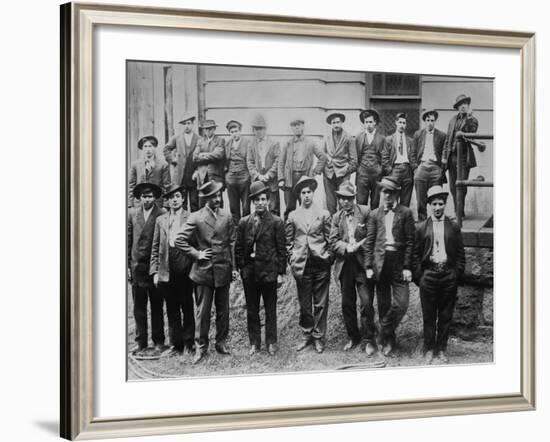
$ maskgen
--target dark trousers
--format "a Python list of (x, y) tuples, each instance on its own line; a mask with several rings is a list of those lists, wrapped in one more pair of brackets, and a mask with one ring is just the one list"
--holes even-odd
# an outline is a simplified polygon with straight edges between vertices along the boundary
[(415, 173), (414, 180), (414, 184), (416, 192), (418, 219), (424, 221), (427, 217), (427, 193), (429, 188), (433, 186), (441, 184), (441, 168), (436, 164), (432, 162), (421, 162)]
[(276, 190), (272, 190), (269, 196), (269, 204), (270, 212), (278, 216), (280, 215), (280, 199), (279, 188), (276, 188)]
[(371, 209), (376, 209), (379, 205), (379, 188), (378, 184), (380, 180), (380, 175), (369, 175), (358, 171), (356, 180), (357, 184), (357, 203), (363, 205), (368, 205), (370, 200), (370, 205)]
[(330, 274), (330, 265), (325, 262), (318, 262), (320, 260), (308, 259), (302, 278), (296, 280), (298, 297), (300, 308), (299, 324), (305, 337), (316, 339), (324, 339), (326, 332), (329, 296)]
[(436, 271), (428, 269), (424, 271), (420, 280), (420, 294), (423, 316), (424, 350), (426, 351), (431, 350), (437, 352), (446, 350), (450, 327), (457, 295), (457, 287), (456, 274), (454, 270), (450, 269), (442, 271)]
[(261, 343), (260, 316), (259, 317), (260, 299), (263, 298), (265, 313), (265, 341), (266, 345), (277, 343), (277, 316), (276, 312), (277, 298), (277, 281), (263, 282), (257, 281), (253, 278), (246, 278), (242, 280), (246, 300), (247, 310), (247, 325), (250, 344), (260, 347)]
[[(458, 177), (457, 161), (457, 156), (456, 151), (449, 156), (448, 162), (449, 182), (449, 188), (452, 196), (455, 209), (455, 213), (458, 214), (458, 207), (457, 192), (456, 183), (457, 179), (462, 180), (468, 180), (470, 172), (470, 167), (463, 163), (462, 173), (462, 177)], [(460, 202), (462, 206), (462, 218), (464, 215), (465, 199), (467, 191), (467, 187), (463, 187)]]
[(285, 220), (286, 220), (290, 212), (296, 209), (297, 199), (293, 189), (299, 180), (305, 173), (301, 171), (294, 171), (292, 179), (292, 185), (289, 187), (285, 187), (284, 194), (285, 204), (286, 206), (284, 216)]
[(212, 303), (214, 301), (216, 312), (216, 344), (223, 344), (228, 337), (229, 327), (229, 284), (224, 286), (216, 288), (202, 285), (196, 285), (195, 289), (196, 307), (195, 344), (197, 349), (206, 352), (208, 348)]
[(164, 314), (163, 310), (164, 304), (162, 295), (154, 286), (146, 287), (136, 285), (132, 285), (133, 306), (133, 310), (136, 326), (136, 336), (135, 340), (138, 344), (140, 348), (146, 348), (148, 345), (148, 332), (147, 305), (149, 300), (151, 312), (151, 334), (154, 345), (163, 345), (165, 340), (164, 329)]
[(401, 204), (409, 207), (412, 195), (413, 185), (413, 176), (411, 166), (407, 163), (398, 163), (400, 164), (395, 164), (390, 175), (397, 180), (401, 188), (399, 199)]
[(176, 349), (181, 351), (185, 347), (192, 348), (194, 340), (195, 325), (194, 312), (193, 289), (193, 283), (189, 278), (187, 272), (174, 272), (170, 271), (170, 278), (169, 282), (163, 283), (159, 283), (159, 290), (166, 301), (167, 316), (169, 329), (170, 341), (171, 345)]
[(242, 216), (244, 217), (250, 213), (250, 203), (248, 199), (250, 184), (250, 178), (248, 174), (244, 175), (232, 175), (228, 174), (226, 177), (226, 186), (228, 195), (230, 210), (236, 225)]
[(395, 331), (403, 318), (408, 308), (409, 300), (409, 292), (408, 283), (403, 280), (402, 271), (402, 266), (398, 264), (401, 259), (399, 252), (386, 251), (383, 265), (376, 288), (377, 292), (377, 299), (379, 303), (379, 319), (382, 339), (384, 343), (388, 341), (395, 343)]
[(323, 175), (324, 186), (326, 198), (327, 209), (332, 216), (338, 209), (337, 202), (337, 196), (335, 192), (344, 181), (349, 181), (349, 175), (342, 177), (336, 177), (334, 174), (333, 177), (329, 178), (325, 175)]
[[(340, 279), (342, 298), (342, 309), (345, 327), (348, 335), (351, 340), (358, 342), (362, 340), (373, 343), (376, 331), (374, 320), (374, 309), (373, 305), (375, 289), (373, 280), (367, 280), (364, 269), (359, 264), (355, 256), (351, 255), (345, 261), (340, 275)], [(359, 299), (360, 327), (358, 327), (357, 318), (357, 296)]]
[(199, 202), (198, 191), (195, 185), (194, 187), (184, 188), (183, 197), (183, 207), (186, 208), (188, 207), (188, 201), (189, 203), (189, 211), (192, 212), (199, 210)]

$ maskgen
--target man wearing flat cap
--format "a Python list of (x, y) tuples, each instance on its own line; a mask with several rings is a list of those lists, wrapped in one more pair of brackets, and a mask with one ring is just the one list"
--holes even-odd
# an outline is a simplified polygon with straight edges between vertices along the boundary
[(150, 263), (150, 273), (153, 278), (153, 283), (166, 302), (166, 306), (171, 347), (170, 354), (190, 354), (193, 348), (195, 324), (194, 317), (193, 284), (189, 277), (191, 259), (175, 246), (176, 237), (182, 229), (189, 215), (183, 205), (184, 186), (173, 186), (164, 196), (169, 206), (169, 212), (162, 215), (157, 218), (154, 232)]
[(154, 202), (161, 197), (162, 191), (158, 185), (151, 183), (140, 183), (133, 189), (133, 196), (140, 205), (128, 210), (127, 227), (128, 275), (132, 285), (133, 310), (136, 327), (136, 335), (135, 340), (137, 345), (133, 352), (138, 356), (148, 348), (148, 331), (147, 308), (148, 302), (150, 303), (151, 327), (151, 333), (157, 356), (165, 350), (164, 320), (163, 313), (163, 297), (155, 287), (153, 277), (150, 273), (151, 252), (155, 228), (157, 218), (166, 212)]
[(302, 337), (295, 350), (301, 351), (313, 343), (317, 353), (322, 353), (325, 348), (325, 340), (329, 299), (330, 269), (333, 257), (329, 242), (331, 226), (330, 214), (326, 210), (318, 208), (313, 202), (313, 195), (318, 183), (315, 179), (304, 175), (298, 181), (293, 189), (300, 201), (300, 206), (289, 214), (285, 227), (288, 260), (291, 271), (296, 281), (297, 291), (300, 308), (300, 317), (299, 322), (302, 332)]
[(367, 229), (365, 265), (367, 279), (375, 278), (377, 282), (376, 288), (380, 328), (378, 339), (385, 356), (391, 355), (396, 346), (396, 330), (408, 308), (409, 300), (409, 283), (412, 279), (415, 236), (414, 218), (411, 209), (397, 202), (401, 189), (399, 183), (394, 177), (385, 177), (380, 181), (381, 195), (380, 207), (374, 210), (369, 218)]
[(418, 166), (414, 176), (414, 184), (416, 192), (418, 219), (423, 220), (427, 218), (426, 204), (427, 192), (430, 187), (441, 184), (444, 177), (444, 172), (442, 168), (442, 154), (446, 138), (446, 134), (435, 127), (435, 123), (438, 118), (438, 112), (435, 110), (428, 110), (422, 114), (422, 119), (425, 123), (425, 127), (415, 132), (413, 139), (414, 147), (417, 157)]
[(407, 115), (404, 113), (397, 113), (395, 120), (396, 130), (393, 134), (386, 137), (384, 149), (382, 156), (382, 163), (385, 175), (390, 175), (396, 180), (400, 187), (399, 198), (400, 204), (409, 207), (412, 195), (413, 185), (413, 177), (416, 166), (416, 156), (415, 147), (412, 138), (408, 137), (405, 132), (407, 125)]
[[(291, 121), (290, 125), (294, 134), (292, 138), (283, 146), (280, 153), (278, 165), (278, 173), (279, 187), (284, 191), (284, 195), (286, 207), (285, 214), (285, 220), (288, 216), (288, 214), (296, 208), (296, 195), (293, 190), (301, 177), (306, 176), (314, 177), (323, 171), (326, 161), (326, 156), (321, 148), (311, 139), (304, 136), (304, 119), (298, 118)], [(315, 164), (315, 156), (318, 162)]]
[(331, 134), (323, 138), (322, 149), (327, 158), (325, 164), (323, 177), (327, 208), (332, 216), (337, 210), (337, 197), (335, 192), (344, 181), (349, 181), (352, 173), (355, 172), (357, 165), (357, 154), (353, 138), (347, 132), (343, 130), (342, 125), (345, 121), (345, 115), (338, 112), (334, 112), (329, 114), (326, 120), (331, 127)]
[(183, 198), (183, 205), (184, 209), (188, 209), (192, 212), (198, 210), (199, 206), (198, 193), (196, 182), (193, 179), (193, 175), (196, 169), (196, 165), (193, 159), (193, 153), (200, 138), (198, 134), (193, 130), (194, 122), (196, 118), (194, 114), (186, 113), (178, 123), (183, 126), (183, 132), (172, 137), (164, 147), (164, 156), (170, 168), (170, 173), (172, 186), (182, 186)]
[(252, 182), (259, 181), (263, 183), (270, 189), (269, 206), (270, 212), (277, 215), (280, 215), (280, 200), (278, 184), (278, 162), (280, 147), (279, 143), (266, 135), (267, 129), (266, 121), (262, 115), (257, 115), (252, 122), (252, 128), (254, 136), (250, 144), (249, 152), (247, 158), (247, 164)]
[[(168, 164), (156, 156), (156, 149), (158, 145), (158, 141), (156, 137), (150, 135), (141, 138), (137, 144), (138, 149), (142, 153), (140, 158), (132, 163), (130, 169), (128, 177), (128, 207), (133, 207), (140, 202), (134, 198), (134, 190), (139, 183), (151, 183), (160, 187), (162, 192), (168, 191), (170, 184), (170, 173)], [(162, 207), (162, 198), (159, 198), (156, 203), (160, 207)]]
[(235, 224), (238, 224), (241, 217), (250, 214), (250, 203), (248, 197), (250, 182), (250, 176), (247, 165), (249, 148), (250, 142), (241, 136), (242, 124), (235, 120), (231, 120), (225, 125), (231, 137), (225, 146), (225, 155), (226, 161), (225, 168), (226, 172), (225, 179), (230, 208)]
[[(197, 188), (210, 181), (215, 181), (224, 184), (225, 154), (225, 142), (223, 138), (215, 134), (217, 126), (214, 120), (203, 120), (201, 124), (202, 135), (195, 148), (193, 155), (193, 159), (197, 167), (193, 175), (193, 178), (197, 184)], [(203, 207), (205, 202), (199, 199), (199, 206)]]
[[(476, 158), (472, 147), (472, 143), (468, 136), (475, 135), (478, 129), (479, 124), (477, 118), (473, 116), (470, 106), (472, 98), (464, 94), (460, 94), (456, 99), (453, 108), (458, 110), (458, 114), (452, 117), (448, 126), (446, 142), (443, 150), (442, 161), (443, 165), (448, 169), (449, 177), (449, 185), (453, 200), (456, 213), (464, 217), (465, 198), (467, 191), (467, 187), (463, 187), (458, 198), (456, 184), (457, 179), (466, 180), (469, 178), (470, 169), (477, 166)], [(459, 149), (460, 151), (462, 176), (458, 177), (458, 171)], [(484, 146), (480, 143), (477, 148), (483, 152)]]
[(377, 128), (380, 118), (378, 112), (374, 109), (367, 109), (362, 111), (359, 116), (360, 120), (364, 127), (364, 131), (360, 132), (355, 139), (358, 161), (358, 167), (356, 176), (357, 194), (357, 203), (363, 205), (370, 204), (371, 209), (377, 208), (379, 203), (379, 194), (378, 183), (383, 176), (382, 157), (385, 141), (385, 137)]
[[(356, 190), (351, 182), (347, 181), (342, 183), (337, 191), (338, 201), (341, 209), (332, 217), (332, 224), (330, 238), (331, 249), (335, 257), (334, 270), (335, 279), (340, 281), (344, 322), (349, 339), (343, 348), (347, 352), (363, 342), (368, 356), (372, 355), (375, 351), (375, 331), (373, 300), (375, 287), (373, 279), (367, 280), (365, 270), (365, 251), (364, 244), (366, 237), (367, 226), (370, 210), (368, 206), (355, 204)], [(359, 299), (360, 325), (357, 321), (357, 296)]]
[(465, 254), (461, 232), (457, 224), (444, 214), (448, 194), (441, 186), (437, 185), (428, 190), (427, 200), (431, 210), (431, 216), (416, 225), (416, 255), (418, 259), (415, 274), (415, 281), (419, 286), (423, 317), (423, 330), (425, 359), (427, 364), (431, 364), (434, 358), (438, 357), (440, 362), (447, 363), (448, 359), (446, 353), (448, 337), (457, 295), (457, 287), (462, 281), (465, 265)]
[(175, 241), (175, 245), (193, 260), (189, 278), (196, 284), (195, 289), (196, 312), (195, 321), (196, 325), (195, 334), (195, 356), (193, 362), (198, 363), (206, 356), (209, 344), (209, 333), (212, 305), (214, 301), (216, 312), (216, 337), (215, 350), (221, 354), (230, 354), (226, 341), (229, 331), (229, 290), (231, 281), (238, 277), (234, 261), (235, 227), (231, 214), (221, 208), (222, 193), (223, 183), (212, 180), (204, 184), (199, 189), (199, 196), (205, 202), (205, 206), (198, 211), (191, 214)]
[(269, 207), (270, 189), (260, 181), (256, 181), (250, 185), (250, 199), (254, 206), (254, 212), (239, 221), (235, 249), (235, 256), (237, 265), (241, 273), (247, 308), (247, 324), (251, 356), (261, 350), (261, 333), (259, 312), (261, 299), (263, 299), (265, 314), (265, 341), (267, 353), (273, 356), (276, 352), (277, 336), (277, 289), (278, 283), (282, 283), (282, 277), (285, 272), (286, 264), (286, 249), (284, 224), (281, 218), (270, 213)]

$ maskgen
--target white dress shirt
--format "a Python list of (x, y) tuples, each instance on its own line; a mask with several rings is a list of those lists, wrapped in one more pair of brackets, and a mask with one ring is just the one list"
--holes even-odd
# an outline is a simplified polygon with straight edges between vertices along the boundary
[(447, 257), (445, 246), (444, 235), (444, 215), (439, 219), (435, 218), (432, 214), (433, 232), (433, 245), (430, 260), (435, 263), (446, 263)]
[(395, 243), (395, 239), (394, 239), (392, 230), (395, 212), (394, 211), (397, 204), (397, 202), (395, 202), (392, 208), (386, 213), (385, 214), (384, 218), (386, 237), (386, 241), (385, 246), (393, 246)]
[(422, 162), (433, 161), (435, 162), (436, 160), (434, 145), (434, 131), (429, 132), (427, 131), (426, 130), (424, 147), (423, 154), (421, 160)]
[(371, 133), (370, 133), (366, 130), (365, 130), (367, 141), (368, 144), (372, 144), (374, 138), (376, 133), (376, 130), (372, 130), (374, 131)]
[[(406, 138), (404, 133), (401, 133), (397, 138), (397, 145), (395, 146), (396, 152), (396, 157), (395, 164), (405, 163), (409, 163), (409, 161), (407, 153), (407, 145)], [(402, 155), (399, 151), (399, 136), (400, 138), (401, 136), (403, 149), (402, 150)]]
[(187, 146), (190, 146), (192, 141), (193, 135), (193, 133), (185, 133), (184, 131), (184, 139)]

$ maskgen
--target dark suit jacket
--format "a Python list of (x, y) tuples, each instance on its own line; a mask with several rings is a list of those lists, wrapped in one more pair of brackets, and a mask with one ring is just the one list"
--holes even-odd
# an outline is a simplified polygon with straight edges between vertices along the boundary
[(190, 145), (186, 145), (184, 134), (182, 133), (171, 138), (164, 148), (164, 153), (168, 149), (172, 149), (175, 147), (178, 153), (177, 176), (171, 180), (174, 185), (183, 185), (187, 188), (191, 188), (195, 186), (192, 176), (196, 168), (196, 165), (193, 160), (193, 154), (200, 137), (194, 132), (193, 132)]
[(470, 113), (457, 124), (458, 114), (452, 117), (448, 126), (447, 136), (442, 156), (448, 161), (450, 154), (460, 147), (465, 154), (465, 158), (464, 160), (466, 165), (471, 168), (477, 166), (477, 162), (471, 143), (470, 143), (462, 138), (457, 138), (455, 135), (456, 131), (461, 131), (469, 133), (473, 133), (477, 132), (478, 126), (479, 124), (477, 119)]
[[(414, 259), (415, 228), (413, 214), (411, 209), (399, 204), (394, 209), (394, 216), (392, 228), (392, 232), (397, 250), (399, 254), (399, 261), (397, 271), (408, 270), (413, 271)], [(365, 242), (366, 252), (366, 257), (365, 264), (367, 269), (372, 268), (377, 279), (379, 276), (383, 266), (385, 255), (386, 232), (385, 225), (385, 215), (383, 206), (374, 210), (368, 220), (367, 231), (367, 238)]]
[[(227, 285), (231, 282), (232, 272), (235, 268), (234, 254), (235, 236), (235, 226), (231, 214), (223, 209), (218, 209), (218, 214), (215, 218), (209, 208), (206, 206), (201, 209), (190, 214), (181, 232), (176, 239), (176, 246), (182, 250), (194, 260), (189, 277), (197, 284), (213, 287), (219, 287)], [(198, 260), (199, 251), (209, 248), (214, 252), (210, 261)]]
[(200, 138), (194, 150), (193, 159), (197, 166), (197, 171), (198, 179), (197, 186), (199, 187), (205, 182), (208, 176), (208, 180), (215, 180), (220, 182), (224, 182), (225, 152), (225, 140), (215, 134), (209, 142), (206, 137)]
[[(394, 166), (397, 155), (397, 152), (399, 144), (399, 138), (397, 132), (386, 137), (384, 148), (382, 155), (382, 163), (385, 176), (390, 174)], [(417, 168), (417, 159), (414, 142), (412, 138), (405, 136), (407, 147), (407, 153), (410, 166), (413, 171)]]
[[(277, 280), (277, 275), (285, 273), (286, 261), (286, 249), (284, 224), (281, 218), (267, 211), (259, 225), (257, 232), (254, 232), (254, 214), (249, 215), (240, 219), (237, 230), (237, 236), (235, 248), (235, 256), (237, 267), (241, 270), (243, 279), (248, 279), (252, 278), (257, 281), (266, 282), (272, 282)], [(250, 257), (254, 251), (255, 257)]]
[[(307, 137), (304, 137), (305, 151), (305, 175), (312, 177), (321, 173), (324, 168), (326, 160), (326, 156), (313, 140)], [(295, 140), (293, 136), (280, 151), (278, 166), (278, 180), (284, 180), (285, 187), (292, 188), (293, 184), (292, 180), (293, 170), (293, 156)], [(317, 157), (317, 163), (314, 168), (314, 157)]]
[[(150, 275), (158, 273), (160, 282), (167, 282), (170, 280), (169, 253), (169, 212), (162, 215), (157, 218), (154, 233), (151, 253), (150, 266)], [(178, 230), (182, 230), (185, 223), (189, 215), (183, 208), (173, 227)], [(182, 267), (188, 268), (191, 264), (190, 258), (184, 255)]]
[(306, 264), (309, 257), (317, 258), (321, 261), (325, 261), (327, 265), (331, 265), (333, 256), (330, 247), (329, 239), (330, 241), (331, 220), (329, 211), (313, 206), (313, 220), (309, 226), (307, 225), (303, 214), (304, 210), (301, 205), (295, 210), (289, 213), (285, 228), (287, 251), (287, 255), (289, 259), (290, 268), (295, 278), (302, 278)]
[(267, 137), (265, 141), (267, 146), (267, 152), (265, 158), (265, 164), (261, 167), (261, 160), (258, 151), (258, 141), (255, 136), (251, 141), (247, 158), (247, 165), (252, 181), (256, 181), (258, 179), (258, 175), (263, 174), (261, 175), (267, 174), (269, 178), (267, 185), (271, 191), (278, 191), (278, 179), (277, 174), (279, 153), (280, 149), (279, 143)]
[(366, 175), (370, 176), (374, 175), (378, 176), (382, 175), (382, 158), (385, 142), (385, 138), (377, 128), (370, 149), (368, 147), (365, 130), (361, 132), (355, 137), (355, 142), (357, 153), (357, 157), (358, 165), (357, 174)]
[[(434, 141), (434, 152), (437, 160), (437, 164), (441, 167), (441, 162), (443, 150), (445, 143), (446, 138), (446, 134), (434, 127), (433, 143)], [(418, 164), (419, 164), (422, 158), (424, 152), (425, 144), (425, 140), (427, 131), (424, 127), (423, 129), (416, 131), (413, 138), (415, 152)]]
[[(346, 219), (346, 214), (342, 209), (333, 215), (330, 237), (330, 243), (332, 251), (335, 257), (334, 268), (334, 274), (337, 281), (339, 279), (345, 260), (348, 255), (346, 249), (350, 241), (348, 226)], [(352, 224), (355, 229), (355, 233), (354, 238), (357, 243), (366, 237), (368, 219), (371, 209), (367, 206), (355, 204), (353, 210)], [(365, 247), (361, 246), (354, 254), (361, 268), (365, 269)]]
[(145, 161), (141, 159), (134, 161), (130, 167), (128, 187), (128, 207), (134, 207), (134, 199), (133, 192), (136, 186), (137, 185), (145, 182), (154, 184), (158, 186), (162, 189), (163, 193), (168, 191), (171, 183), (169, 165), (164, 161), (156, 157), (155, 164), (149, 173), (145, 167)]
[(165, 210), (160, 208), (155, 204), (153, 207), (148, 219), (145, 221), (142, 207), (133, 208), (128, 210), (127, 228), (128, 266), (130, 268), (132, 276), (132, 283), (141, 286), (149, 286), (153, 283), (149, 273), (150, 266), (151, 252), (156, 221), (157, 217), (165, 213)]
[[(457, 281), (461, 282), (462, 280), (465, 268), (465, 253), (461, 231), (458, 225), (448, 217), (444, 216), (444, 235), (445, 249), (447, 256), (447, 265), (456, 270)], [(425, 220), (420, 222), (416, 226), (416, 238), (415, 245), (416, 267), (414, 274), (416, 284), (418, 284), (423, 271), (430, 263), (430, 258), (433, 246), (433, 219), (430, 217)]]
[[(242, 170), (239, 171), (239, 174), (247, 175), (249, 174), (247, 162), (248, 162), (248, 155), (250, 143), (250, 140), (244, 137), (241, 137), (238, 149), (239, 154), (244, 158), (244, 163), (242, 166)], [(224, 171), (227, 173), (230, 169), (231, 155), (231, 151), (234, 143), (232, 139), (228, 139), (230, 140), (225, 143), (225, 166)]]
[[(338, 145), (334, 145), (333, 133), (323, 138), (322, 149), (327, 158), (324, 169), (325, 175), (330, 178), (333, 176), (339, 178), (351, 175), (357, 169), (357, 152), (353, 137), (343, 130)], [(328, 162), (329, 155), (332, 159), (332, 167), (329, 167)]]

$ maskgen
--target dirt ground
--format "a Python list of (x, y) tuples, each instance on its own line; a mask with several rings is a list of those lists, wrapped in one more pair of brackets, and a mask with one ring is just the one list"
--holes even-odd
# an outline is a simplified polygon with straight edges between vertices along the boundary
[[(420, 302), (417, 286), (410, 284), (411, 297), (408, 311), (397, 331), (399, 349), (391, 357), (384, 357), (380, 352), (369, 358), (359, 347), (347, 353), (342, 350), (347, 340), (342, 318), (339, 286), (331, 279), (326, 349), (324, 353), (318, 355), (311, 346), (301, 352), (295, 352), (295, 346), (300, 336), (300, 330), (298, 324), (298, 302), (293, 278), (287, 275), (283, 286), (279, 289), (278, 308), (278, 353), (273, 357), (269, 356), (262, 344), (262, 351), (252, 357), (248, 356), (249, 347), (246, 325), (246, 307), (240, 280), (233, 284), (231, 289), (230, 334), (228, 342), (232, 354), (228, 356), (217, 354), (213, 348), (215, 325), (212, 317), (211, 338), (211, 347), (207, 358), (197, 365), (191, 365), (192, 356), (164, 356), (157, 360), (135, 360), (128, 351), (128, 380), (153, 379), (195, 376), (219, 376), (285, 372), (345, 369), (378, 369), (385, 367), (420, 366), (424, 364), (422, 353), (422, 331)], [(467, 341), (451, 335), (448, 347), (448, 355), (451, 364), (490, 363), (493, 359), (492, 333), (474, 334), (475, 338)], [(131, 296), (129, 296), (128, 315), (128, 350), (134, 346), (134, 325)], [(348, 367), (353, 364), (359, 364), (358, 366)]]

